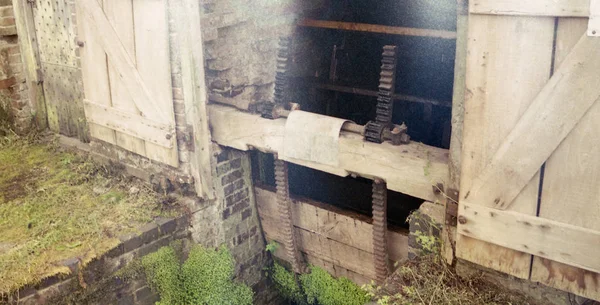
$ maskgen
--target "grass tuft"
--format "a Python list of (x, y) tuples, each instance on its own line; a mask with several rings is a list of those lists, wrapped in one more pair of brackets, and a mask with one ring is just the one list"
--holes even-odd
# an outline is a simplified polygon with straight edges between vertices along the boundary
[[(46, 277), (59, 273), (68, 273), (69, 269), (60, 263), (67, 259), (76, 257), (85, 263), (119, 244), (118, 235), (135, 232), (138, 227), (158, 216), (171, 216), (174, 211), (162, 211), (156, 194), (140, 182), (110, 175), (108, 168), (92, 163), (83, 156), (61, 151), (54, 143), (42, 143), (33, 136), (25, 138), (9, 135), (0, 138), (0, 293), (10, 293), (27, 284), (33, 284)], [(141, 191), (128, 192), (133, 185)]]

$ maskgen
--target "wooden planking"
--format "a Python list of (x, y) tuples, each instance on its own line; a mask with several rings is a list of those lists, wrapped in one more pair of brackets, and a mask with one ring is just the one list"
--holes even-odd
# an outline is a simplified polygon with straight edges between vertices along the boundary
[(529, 0), (525, 1), (517, 0), (471, 0), (469, 9), (470, 13), (477, 14), (508, 15), (548, 16), (575, 17), (589, 17), (590, 9), (590, 0)]
[(492, 159), (470, 187), (466, 189), (463, 198), (471, 202), (500, 209), (505, 209), (510, 206), (513, 200), (537, 172), (542, 165), (598, 99), (600, 94), (600, 61), (595, 61), (593, 55), (600, 47), (600, 40), (584, 34), (568, 56), (564, 60), (559, 68), (537, 96), (499, 148)]
[[(448, 154), (447, 150), (412, 142), (406, 145), (394, 146), (387, 142), (380, 144), (365, 142), (361, 135), (342, 131), (339, 140), (339, 167), (333, 167), (312, 162), (294, 161), (293, 163), (334, 174), (344, 176), (351, 172), (367, 178), (377, 177), (386, 181), (389, 189), (400, 192), (432, 202), (441, 201), (443, 197), (432, 192), (432, 185), (439, 183), (447, 184), (448, 180)], [(283, 137), (286, 119), (269, 120), (259, 117), (261, 116), (239, 111), (234, 108), (221, 105), (208, 105), (213, 140), (219, 144), (242, 150), (247, 150), (252, 148), (268, 152), (279, 152), (283, 145)]]
[[(480, 173), (499, 147), (501, 142), (515, 125), (530, 103), (549, 78), (552, 54), (554, 27), (554, 18), (469, 15), (469, 24), (465, 108), (461, 165), (461, 196), (465, 194), (476, 176)], [(529, 278), (531, 255), (470, 238), (459, 234), (456, 247), (457, 257), (476, 263), (485, 267), (501, 271), (520, 278)], [(510, 210), (535, 216), (537, 203), (538, 179), (537, 175), (515, 200)]]
[(297, 23), (298, 26), (311, 27), (340, 30), (353, 31), (376, 33), (384, 34), (408, 36), (429, 37), (447, 39), (456, 39), (456, 33), (451, 31), (437, 30), (418, 28), (399, 27), (374, 24), (355, 23), (338, 21), (303, 19)]
[[(293, 200), (293, 219), (299, 247), (301, 251), (362, 275), (368, 278), (374, 278), (372, 235), (372, 226), (369, 222), (370, 218), (360, 215), (347, 215), (334, 207), (319, 203)], [(267, 238), (281, 242), (283, 238), (281, 230), (277, 225), (279, 217), (277, 213), (275, 192), (256, 187), (255, 191), (259, 215), (263, 229)], [(388, 242), (389, 256), (392, 261), (400, 261), (407, 258), (408, 250), (408, 235), (395, 231), (388, 231)]]
[[(300, 251), (340, 266), (369, 278), (375, 278), (375, 271), (373, 263), (373, 254), (344, 244), (315, 233), (301, 229), (296, 227), (294, 232), (298, 247)], [(284, 244), (284, 237), (280, 228), (278, 218), (273, 218), (265, 217), (261, 219), (261, 223), (266, 239), (276, 241), (280, 244)]]
[[(103, 9), (108, 19), (115, 30), (127, 53), (133, 60), (135, 65), (135, 58), (136, 54), (133, 15), (133, 6), (131, 0), (103, 0)], [(136, 114), (140, 114), (133, 101), (127, 88), (120, 80), (117, 74), (117, 70), (113, 67), (113, 63), (109, 60), (108, 67), (108, 74), (111, 91), (112, 106), (117, 109)], [(115, 136), (117, 145), (128, 150), (141, 155), (145, 155), (145, 144), (143, 140), (122, 132), (116, 132)]]
[[(596, 220), (600, 219), (600, 188), (597, 183), (600, 179), (600, 168), (595, 161), (600, 160), (600, 152), (597, 148), (600, 144), (600, 139), (595, 135), (600, 128), (600, 123), (597, 119), (600, 115), (600, 106), (597, 102), (588, 112), (554, 152), (546, 163), (541, 205), (539, 215), (540, 217), (554, 220), (594, 230), (600, 231), (600, 223)], [(600, 301), (600, 274), (581, 269), (539, 257), (534, 257), (531, 280)], [(582, 18), (559, 18), (556, 39), (555, 62), (555, 69), (559, 68), (564, 59), (587, 29), (587, 21)], [(600, 250), (599, 244), (596, 251)]]
[(153, 121), (135, 114), (117, 109), (113, 107), (109, 107), (96, 103), (90, 101), (86, 99), (84, 105), (87, 115), (88, 121), (99, 125), (108, 127), (114, 130), (155, 144), (162, 147), (171, 148), (175, 146), (175, 126)]
[[(163, 116), (167, 117), (168, 122), (174, 122), (173, 101), (171, 81), (171, 75), (169, 45), (169, 35), (167, 9), (167, 0), (133, 0), (135, 43), (137, 69), (150, 94), (155, 98), (157, 108)], [(168, 149), (146, 141), (146, 157), (175, 167), (179, 166), (178, 152), (176, 147)], [(138, 109), (143, 111), (136, 102)]]
[[(84, 40), (85, 46), (79, 49), (80, 53), (82, 76), (83, 81), (85, 98), (106, 106), (112, 106), (109, 81), (107, 75), (107, 57), (102, 47), (98, 41), (93, 31), (95, 30), (88, 19), (83, 16), (85, 16), (80, 5), (76, 5), (78, 25), (77, 27), (79, 39)], [(89, 123), (90, 136), (112, 144), (116, 143), (114, 130), (93, 123)], [(97, 2), (95, 0), (90, 2)]]
[[(372, 282), (370, 278), (340, 266), (333, 263), (314, 256), (305, 252), (302, 252), (302, 255), (308, 264), (315, 266), (321, 267), (333, 276), (337, 278), (341, 277), (345, 277), (349, 279), (358, 285), (370, 284), (368, 283)], [(290, 261), (290, 260), (283, 246), (279, 246), (272, 255), (284, 261)], [(274, 241), (279, 243), (278, 241), (272, 240), (267, 239), (268, 242)]]
[(525, 252), (595, 272), (600, 271), (600, 260), (596, 251), (600, 242), (600, 231), (590, 229), (511, 211), (504, 211), (469, 203), (463, 201), (460, 208), (461, 218), (458, 225), (458, 233), (464, 235), (493, 243), (505, 247)]
[[(321, 235), (339, 242), (368, 252), (373, 254), (372, 231), (371, 218), (339, 209), (333, 206), (321, 203), (299, 199), (292, 199), (292, 209), (293, 222), (295, 226), (314, 233)], [(275, 219), (279, 218), (278, 217), (275, 192), (258, 187), (255, 187), (255, 195), (260, 217)], [(407, 246), (407, 235), (394, 231), (388, 231), (388, 246), (389, 256), (392, 261), (399, 261), (407, 258), (408, 249)]]
[[(142, 113), (146, 117), (167, 122), (171, 120), (166, 113), (162, 113), (158, 103), (149, 89), (150, 86), (144, 83), (144, 79), (137, 70), (133, 60), (128, 54), (120, 40), (118, 39), (118, 35), (106, 17), (100, 5), (95, 1), (87, 1), (79, 0), (77, 3), (81, 10), (82, 14), (80, 20), (85, 18), (88, 29), (86, 39), (90, 39), (94, 35), (95, 44), (99, 43), (112, 63), (114, 68), (118, 70), (118, 75), (120, 79), (129, 91), (133, 100), (138, 108)], [(160, 18), (160, 13), (158, 16), (141, 14), (142, 20), (149, 18)], [(161, 44), (162, 39), (158, 36), (154, 38), (157, 44)], [(136, 41), (138, 40), (137, 35), (144, 31), (136, 29)], [(98, 66), (97, 60), (89, 63)], [(147, 1), (149, 7), (155, 0)], [(138, 9), (134, 1), (134, 12)], [(142, 52), (142, 54), (148, 54), (153, 52)], [(139, 57), (137, 61), (139, 66), (140, 62)], [(162, 26), (166, 27), (167, 23)]]

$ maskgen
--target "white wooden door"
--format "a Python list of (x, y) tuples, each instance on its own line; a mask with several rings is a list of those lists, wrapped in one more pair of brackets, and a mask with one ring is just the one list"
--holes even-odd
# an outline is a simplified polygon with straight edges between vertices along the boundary
[(488, 0), (472, 0), (470, 4), (465, 113), (458, 233), (456, 249), (460, 258), (522, 278), (538, 282), (600, 301), (600, 165), (600, 101), (600, 61), (596, 60), (600, 47), (600, 37), (588, 37), (586, 33), (590, 11), (589, 1), (569, 0), (546, 1)]
[(113, 144), (156, 161), (177, 167), (178, 160), (173, 103), (169, 46), (169, 32), (167, 0), (78, 0), (76, 3), (81, 62), (85, 93), (84, 107), (91, 137)]

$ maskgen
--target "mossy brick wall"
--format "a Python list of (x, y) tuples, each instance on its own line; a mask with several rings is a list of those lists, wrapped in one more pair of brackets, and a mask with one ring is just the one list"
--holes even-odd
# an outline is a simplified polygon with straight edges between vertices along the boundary
[(255, 293), (255, 304), (270, 304), (276, 296), (267, 277), (263, 271), (264, 267), (270, 265), (271, 261), (265, 249), (266, 245), (263, 236), (258, 216), (253, 188), (249, 153), (230, 149), (223, 149), (216, 157), (216, 168), (215, 172), (217, 193), (219, 200), (219, 216), (222, 222), (221, 235), (225, 244), (229, 247), (236, 262), (236, 278), (251, 287)]
[(279, 36), (289, 36), (293, 30), (296, 20), (302, 16), (303, 12), (319, 8), (321, 0), (307, 0), (303, 1), (285, 0), (258, 0), (254, 1), (240, 0), (201, 0), (203, 11), (201, 16), (207, 84), (211, 101), (233, 105), (241, 109), (248, 109), (253, 104), (271, 100), (276, 70), (276, 54)]
[[(138, 276), (133, 279), (128, 279), (126, 268), (131, 262), (168, 245), (174, 240), (190, 240), (190, 234), (189, 229), (190, 223), (188, 215), (177, 218), (159, 218), (141, 227), (138, 233), (120, 237), (121, 241), (116, 247), (81, 268), (79, 258), (74, 258), (63, 261), (62, 264), (71, 270), (70, 274), (52, 276), (35, 285), (24, 287), (12, 296), (0, 299), (0, 304), (21, 304), (25, 305), (42, 304), (111, 304), (134, 305), (152, 305), (159, 300), (158, 295), (152, 292), (148, 287), (143, 276)], [(123, 274), (119, 275), (120, 270)]]
[(408, 255), (409, 259), (413, 259), (424, 254), (430, 253), (433, 249), (427, 249), (427, 245), (423, 245), (423, 243), (418, 241), (420, 236), (431, 242), (441, 239), (445, 210), (443, 205), (430, 202), (424, 202), (419, 209), (413, 212), (410, 217), (409, 224), (409, 237), (408, 246), (409, 244)]
[(27, 92), (27, 85), (25, 80), (21, 58), (20, 48), (18, 42), (17, 32), (12, 4), (11, 0), (0, 0), (0, 107), (8, 114), (8, 118), (17, 132), (24, 132), (31, 128), (33, 107), (30, 102)]

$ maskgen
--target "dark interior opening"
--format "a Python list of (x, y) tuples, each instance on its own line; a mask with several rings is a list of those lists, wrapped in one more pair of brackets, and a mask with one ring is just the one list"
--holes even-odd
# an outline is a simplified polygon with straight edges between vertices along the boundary
[[(290, 163), (288, 166), (290, 195), (296, 197), (301, 197), (332, 205), (346, 210), (350, 210), (369, 217), (372, 217), (372, 180), (361, 178), (341, 177)], [(419, 208), (424, 200), (404, 194), (388, 190), (388, 224), (398, 227), (408, 228), (407, 218), (411, 212)], [(275, 186), (274, 171), (274, 155), (253, 151), (252, 156), (252, 171), (255, 184), (262, 185)]]
[[(359, 124), (364, 124), (375, 118), (376, 95), (378, 87), (382, 49), (384, 45), (396, 45), (398, 56), (396, 75), (395, 94), (400, 96), (394, 102), (393, 122), (397, 124), (406, 123), (409, 135), (415, 141), (442, 148), (449, 148), (455, 51), (455, 39), (398, 35), (379, 33), (299, 26), (293, 36), (292, 58), (293, 62), (289, 72), (292, 100), (301, 104), (303, 110), (351, 120)], [(397, 1), (385, 0), (375, 2), (354, 0), (335, 1), (331, 0), (321, 10), (311, 13), (307, 18), (319, 20), (449, 31), (456, 31), (456, 2), (452, 0)]]

